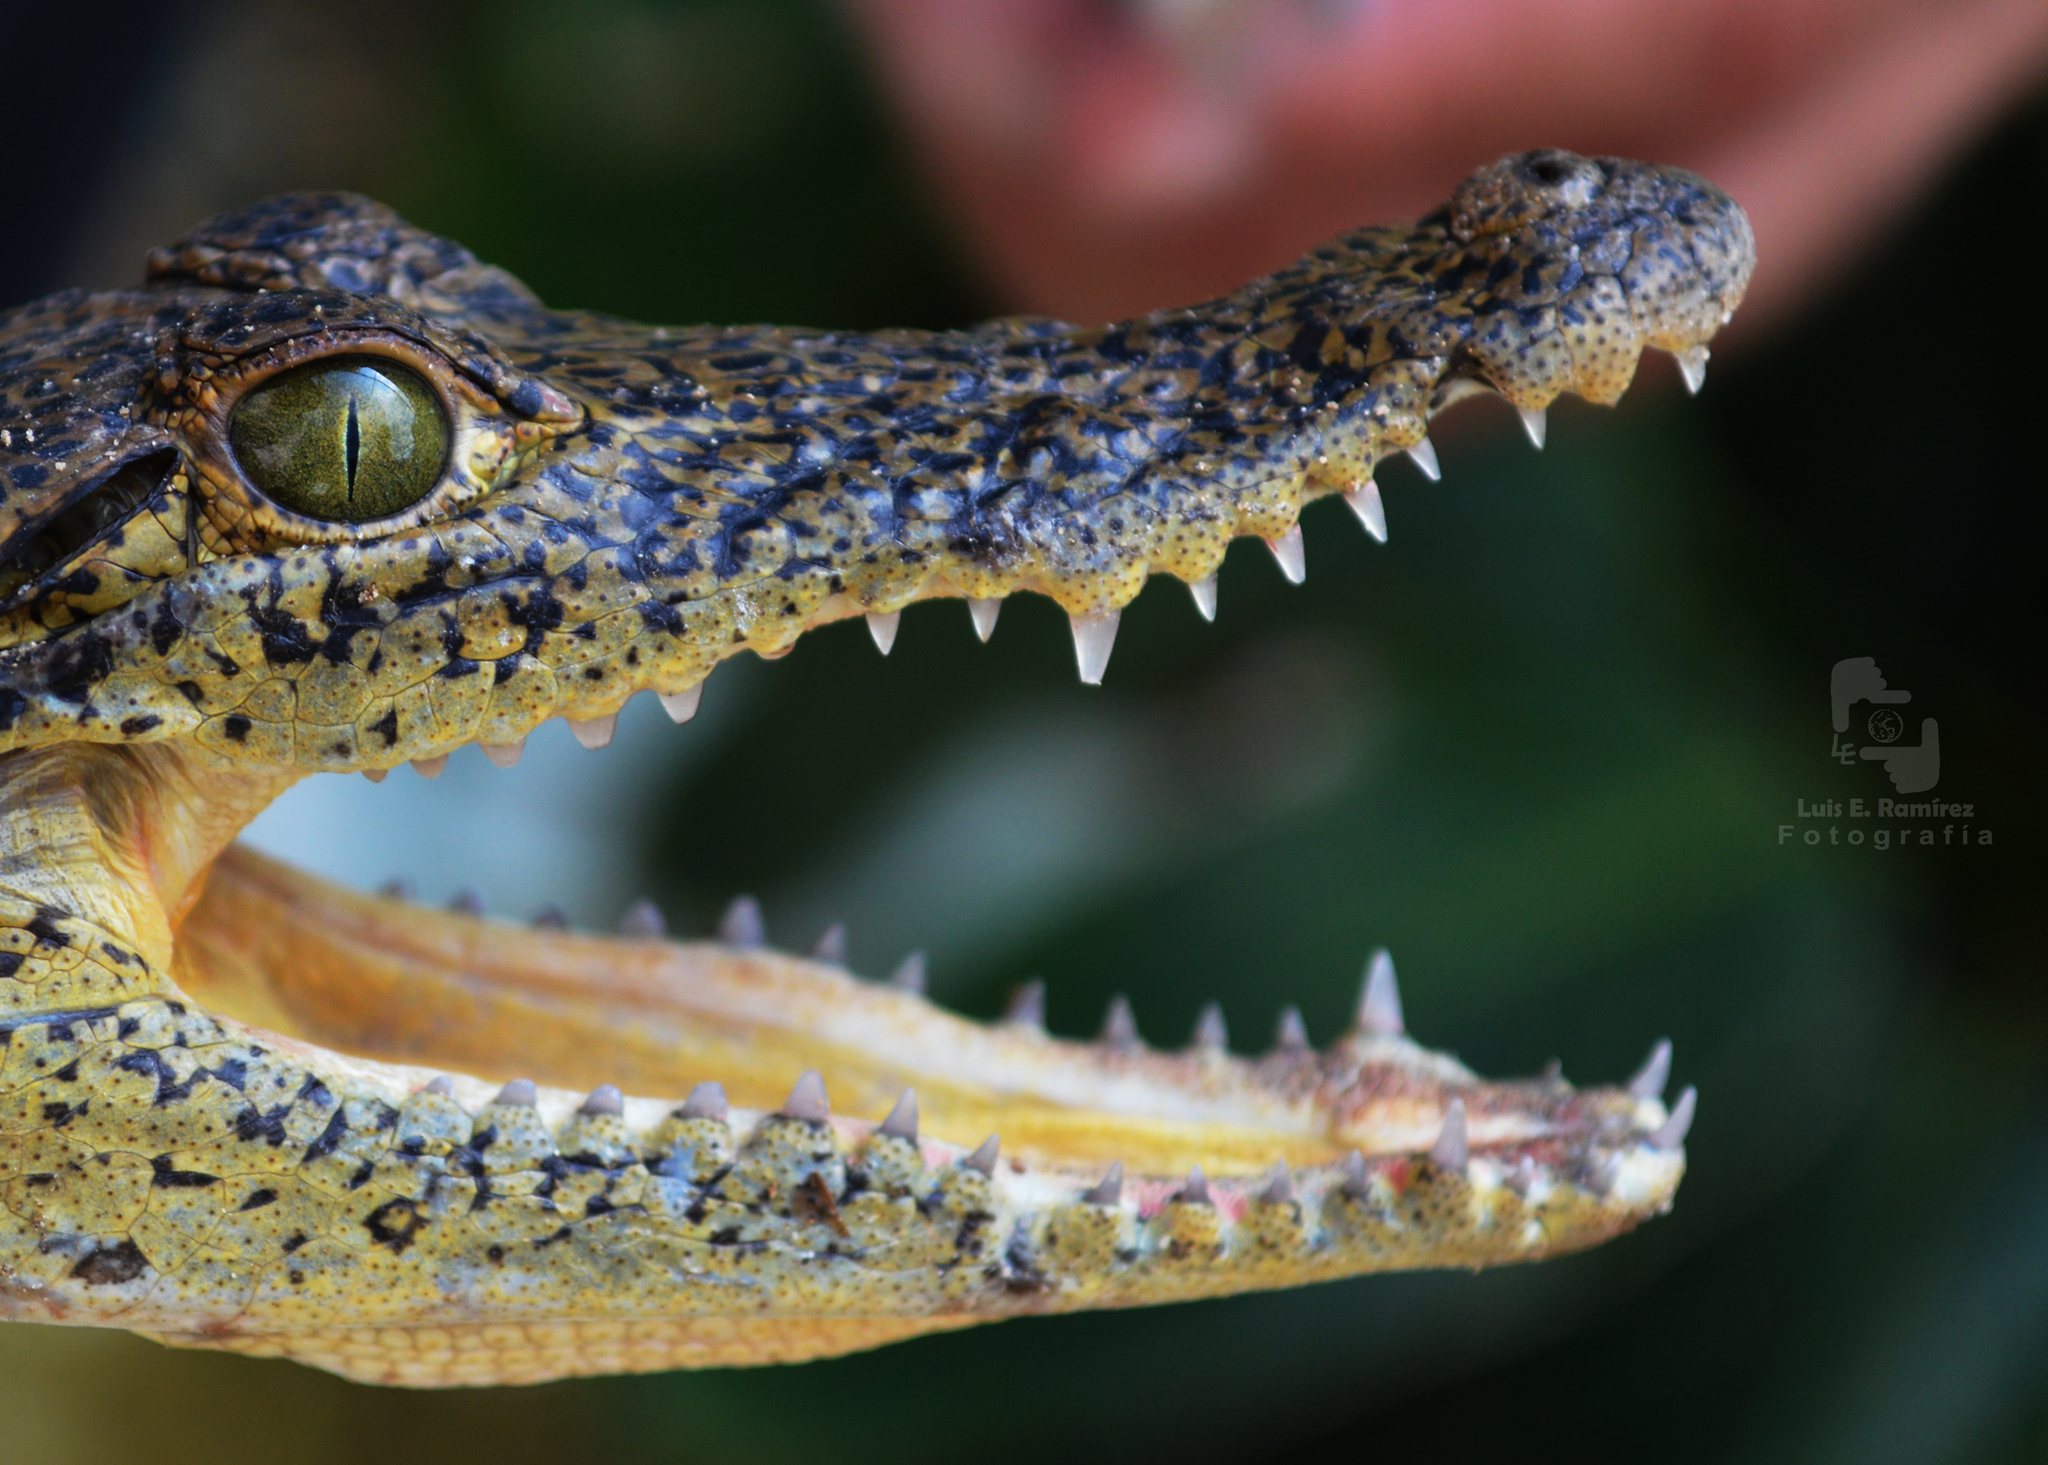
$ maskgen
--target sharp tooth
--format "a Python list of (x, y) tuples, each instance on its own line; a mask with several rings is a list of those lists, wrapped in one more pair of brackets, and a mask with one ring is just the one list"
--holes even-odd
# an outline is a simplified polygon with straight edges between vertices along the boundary
[(995, 628), (1002, 605), (1001, 598), (969, 598), (967, 602), (974, 628), (980, 640), (985, 643), (989, 640)]
[(1285, 1204), (1295, 1199), (1295, 1190), (1290, 1171), (1283, 1160), (1275, 1163), (1272, 1179), (1260, 1193), (1259, 1199), (1268, 1204)]
[(1370, 1191), (1370, 1178), (1368, 1168), (1361, 1151), (1354, 1149), (1345, 1158), (1343, 1165), (1344, 1177), (1340, 1188), (1344, 1194), (1357, 1198), (1364, 1198)]
[(690, 721), (698, 712), (703, 689), (703, 681), (676, 693), (658, 694), (658, 700), (666, 713), (674, 723), (681, 724)]
[(1544, 448), (1547, 434), (1547, 415), (1545, 409), (1521, 407), (1517, 409), (1524, 430), (1532, 444), (1539, 451)]
[(1099, 685), (1103, 679), (1113, 646), (1120, 613), (1113, 610), (1103, 613), (1070, 617), (1080, 678), (1084, 684)]
[(992, 1133), (970, 1154), (959, 1163), (992, 1177), (999, 1155), (999, 1137)]
[(824, 963), (837, 966), (844, 966), (847, 958), (846, 929), (843, 924), (835, 922), (826, 928), (816, 941), (810, 953), (811, 959)]
[(1300, 584), (1305, 580), (1306, 571), (1305, 558), (1305, 545), (1301, 528), (1298, 523), (1283, 536), (1265, 541), (1275, 558), (1283, 574), (1291, 583)]
[(1702, 344), (1677, 351), (1674, 356), (1689, 394), (1697, 394), (1703, 386), (1710, 353), (1709, 348)]
[(389, 769), (363, 769), (361, 775), (374, 784), (379, 784), (387, 778), (390, 771)]
[(881, 654), (887, 656), (893, 647), (900, 621), (900, 612), (871, 612), (866, 613), (865, 619), (874, 642)]
[(621, 936), (630, 939), (661, 939), (668, 932), (662, 911), (650, 900), (641, 898), (629, 905), (619, 922), (618, 931)]
[(1673, 1053), (1671, 1041), (1666, 1038), (1656, 1043), (1644, 1065), (1628, 1082), (1627, 1090), (1632, 1096), (1643, 1099), (1661, 1098), (1669, 1079)]
[(598, 750), (607, 746), (612, 740), (616, 730), (617, 714), (613, 713), (591, 719), (565, 719), (572, 734), (583, 747), (589, 750)]
[(1220, 1052), (1226, 1049), (1228, 1041), (1227, 1028), (1223, 1012), (1219, 1003), (1212, 1001), (1205, 1004), (1200, 1011), (1192, 1035), (1192, 1046), (1199, 1051)]
[(533, 928), (547, 930), (566, 930), (569, 924), (566, 914), (558, 907), (550, 905), (545, 907), (534, 915), (530, 923)]
[(1357, 1011), (1357, 1027), (1366, 1034), (1377, 1036), (1402, 1036), (1405, 1032), (1402, 1005), (1390, 952), (1382, 948), (1374, 952), (1370, 960)]
[(1445, 1169), (1464, 1172), (1469, 1159), (1469, 1152), (1466, 1107), (1462, 1098), (1453, 1098), (1447, 1106), (1440, 1134), (1429, 1150), (1429, 1158), (1437, 1165)]
[(481, 916), (486, 912), (487, 906), (482, 892), (474, 887), (463, 887), (454, 894), (449, 903), (448, 908), (451, 912), (469, 916)]
[(508, 1081), (491, 1102), (504, 1105), (530, 1107), (537, 1103), (537, 1086), (532, 1079), (521, 1078)]
[(761, 947), (765, 941), (765, 928), (760, 905), (751, 895), (736, 896), (722, 916), (717, 928), (717, 938), (726, 945), (744, 948)]
[(678, 1112), (679, 1116), (686, 1119), (712, 1119), (722, 1122), (727, 1119), (729, 1106), (726, 1094), (721, 1084), (713, 1081), (696, 1084)]
[(1003, 1019), (1008, 1024), (1032, 1028), (1042, 1032), (1044, 1027), (1046, 986), (1042, 979), (1032, 979), (1018, 986), (1010, 996)]
[(501, 769), (508, 769), (516, 765), (523, 755), (526, 739), (522, 737), (513, 742), (502, 744), (480, 744), (483, 753), (492, 764)]
[(779, 1113), (788, 1118), (814, 1122), (826, 1121), (830, 1114), (825, 1085), (821, 1074), (815, 1069), (801, 1073)]
[(623, 1115), (623, 1093), (617, 1085), (605, 1084), (593, 1089), (579, 1109), (579, 1113), (586, 1116)]
[(1380, 543), (1387, 542), (1388, 532), (1383, 501), (1375, 481), (1368, 479), (1361, 485), (1344, 493), (1345, 501), (1356, 515), (1370, 536)]
[(375, 894), (386, 899), (408, 901), (412, 899), (413, 893), (410, 883), (402, 877), (395, 877), (384, 882), (376, 888)]
[(705, 699), (705, 684), (699, 682), (694, 686), (686, 686), (678, 693), (654, 693), (671, 723), (685, 723), (696, 716), (696, 705)]
[(1435, 450), (1429, 439), (1426, 436), (1415, 445), (1407, 448), (1406, 453), (1430, 481), (1441, 481), (1441, 469)]
[(1209, 623), (1215, 620), (1217, 605), (1217, 576), (1213, 573), (1206, 577), (1189, 584), (1190, 592), (1199, 614)]
[(1213, 1205), (1213, 1201), (1205, 1175), (1200, 1164), (1192, 1166), (1182, 1189), (1172, 1198), (1178, 1202), (1184, 1204)]
[(434, 1094), (438, 1096), (452, 1098), (455, 1092), (454, 1083), (452, 1076), (444, 1074), (436, 1077), (423, 1087), (422, 1092)]
[(922, 950), (909, 953), (888, 979), (888, 986), (919, 995), (925, 994), (927, 981), (926, 956)]
[(423, 779), (436, 779), (446, 768), (448, 761), (448, 754), (443, 754), (427, 758), (411, 760), (411, 766)]
[(1126, 996), (1118, 994), (1110, 999), (1099, 1041), (1109, 1047), (1122, 1050), (1135, 1049), (1141, 1042), (1132, 1007)]
[(1125, 1167), (1121, 1160), (1112, 1164), (1101, 1181), (1096, 1185), (1082, 1192), (1080, 1198), (1082, 1202), (1099, 1206), (1115, 1207), (1121, 1204)]
[(899, 1097), (886, 1117), (878, 1127), (877, 1133), (906, 1140), (915, 1144), (918, 1138), (919, 1118), (917, 1095), (914, 1089), (906, 1088)]
[(1276, 1050), (1289, 1053), (1300, 1053), (1308, 1050), (1309, 1042), (1302, 1013), (1298, 1007), (1288, 1006), (1280, 1013), (1275, 1042)]
[(1697, 1100), (1697, 1089), (1689, 1085), (1681, 1093), (1664, 1123), (1648, 1137), (1647, 1141), (1653, 1148), (1668, 1150), (1680, 1147), (1688, 1134), (1695, 1115)]

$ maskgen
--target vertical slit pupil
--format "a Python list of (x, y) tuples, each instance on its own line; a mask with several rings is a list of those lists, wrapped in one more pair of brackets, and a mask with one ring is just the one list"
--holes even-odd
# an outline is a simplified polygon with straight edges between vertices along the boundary
[(356, 396), (351, 392), (348, 403), (345, 446), (347, 478), (352, 498), (357, 474), (360, 450), (360, 430)]

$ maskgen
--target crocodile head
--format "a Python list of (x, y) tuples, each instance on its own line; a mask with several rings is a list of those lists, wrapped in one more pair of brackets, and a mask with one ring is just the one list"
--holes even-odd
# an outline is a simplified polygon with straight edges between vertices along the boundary
[(1232, 1057), (1215, 1022), (1184, 1052), (1153, 1051), (1119, 1012), (1090, 1044), (1046, 1036), (1029, 993), (1003, 1024), (971, 1025), (924, 1002), (912, 971), (885, 985), (764, 949), (741, 907), (717, 944), (526, 929), (337, 890), (228, 844), (246, 819), (304, 774), (438, 767), (467, 742), (505, 764), (549, 717), (598, 747), (626, 699), (650, 690), (682, 721), (721, 658), (782, 655), (811, 626), (865, 614), (884, 649), (909, 601), (962, 596), (985, 637), (1009, 593), (1044, 593), (1070, 614), (1082, 680), (1102, 678), (1121, 609), (1157, 571), (1185, 580), (1206, 615), (1229, 540), (1257, 534), (1298, 580), (1303, 503), (1336, 492), (1384, 539), (1374, 465), (1404, 451), (1433, 473), (1431, 414), (1476, 391), (1506, 396), (1537, 440), (1558, 393), (1617, 401), (1646, 347), (1675, 353), (1691, 386), (1748, 281), (1753, 240), (1736, 205), (1688, 173), (1553, 152), (1503, 159), (1414, 225), (1358, 230), (1222, 300), (1093, 329), (1019, 318), (948, 333), (644, 326), (544, 307), (511, 275), (353, 195), (286, 195), (209, 221), (151, 257), (141, 290), (57, 295), (0, 316), (0, 1258), (0, 1311), (300, 1358), (360, 1377), (430, 1383), (806, 1357), (1016, 1313), (1169, 1300), (1381, 1269), (1523, 1260), (1595, 1243), (1670, 1204), (1692, 1101), (1662, 1105), (1668, 1049), (1624, 1088), (1488, 1082), (1405, 1038), (1390, 963), (1376, 961), (1352, 1033), (1317, 1053), (1289, 1020), (1265, 1057)]

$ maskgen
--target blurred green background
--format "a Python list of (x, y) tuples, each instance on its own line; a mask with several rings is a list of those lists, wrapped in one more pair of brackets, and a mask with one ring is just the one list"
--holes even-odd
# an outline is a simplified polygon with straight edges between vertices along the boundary
[[(685, 730), (636, 704), (614, 751), (583, 755), (553, 725), (512, 775), (466, 752), (438, 784), (316, 779), (265, 818), (254, 837), (349, 879), (406, 873), (434, 898), (472, 877), (512, 916), (552, 896), (595, 925), (645, 890), (695, 932), (738, 890), (758, 894), (777, 942), (799, 948), (842, 917), (861, 972), (928, 948), (938, 1000), (989, 1015), (1016, 981), (1044, 974), (1055, 1032), (1089, 1033), (1120, 990), (1155, 1043), (1180, 1042), (1204, 999), (1221, 999), (1240, 1049), (1263, 1047), (1280, 1004), (1299, 1001), (1319, 1042), (1342, 1028), (1369, 948), (1394, 949), (1415, 1035), (1487, 1071), (1615, 1081), (1666, 1033), (1703, 1103), (1676, 1212), (1599, 1252), (1526, 1270), (1384, 1278), (1144, 1313), (1017, 1322), (825, 1364), (435, 1395), (363, 1388), (286, 1364), (168, 1352), (123, 1334), (0, 1326), (0, 1456), (35, 1461), (430, 1458), (712, 1461), (1511, 1457), (1528, 1460), (2011, 1461), (2048, 1459), (2048, 1008), (2041, 980), (2041, 542), (2022, 509), (2042, 487), (2038, 423), (2048, 391), (2048, 110), (2036, 105), (1965, 162), (1852, 277), (1771, 338), (1717, 361), (1697, 402), (1659, 361), (1617, 412), (1561, 404), (1539, 457), (1498, 403), (1461, 409), (1438, 435), (1445, 482), (1384, 471), (1392, 543), (1374, 546), (1334, 500), (1307, 512), (1308, 583), (1290, 588), (1256, 544), (1232, 552), (1213, 628), (1165, 581), (1126, 612), (1106, 687), (1078, 687), (1063, 616), (1021, 597), (983, 648), (956, 604), (914, 607), (887, 662), (855, 622), (809, 636), (786, 662), (723, 667)], [(135, 25), (133, 106), (79, 146), (81, 184), (41, 221), (48, 254), (13, 258), (9, 302), (61, 283), (125, 284), (142, 253), (210, 210), (283, 186), (359, 187), (518, 273), (548, 299), (652, 320), (948, 325), (991, 311), (901, 156), (860, 55), (831, 9), (802, 1), (425, 6), (215, 3)], [(1866, 654), (1943, 729), (1942, 797), (1973, 801), (1993, 846), (1877, 849), (1779, 842), (1798, 802), (1891, 794), (1880, 770), (1829, 761), (1828, 668)]]

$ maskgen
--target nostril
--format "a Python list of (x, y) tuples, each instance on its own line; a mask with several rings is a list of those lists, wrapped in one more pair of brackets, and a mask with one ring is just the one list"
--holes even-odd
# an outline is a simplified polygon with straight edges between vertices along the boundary
[(1563, 161), (1553, 156), (1547, 156), (1536, 159), (1532, 164), (1530, 171), (1536, 180), (1542, 183), (1553, 185), (1563, 181), (1569, 170)]

